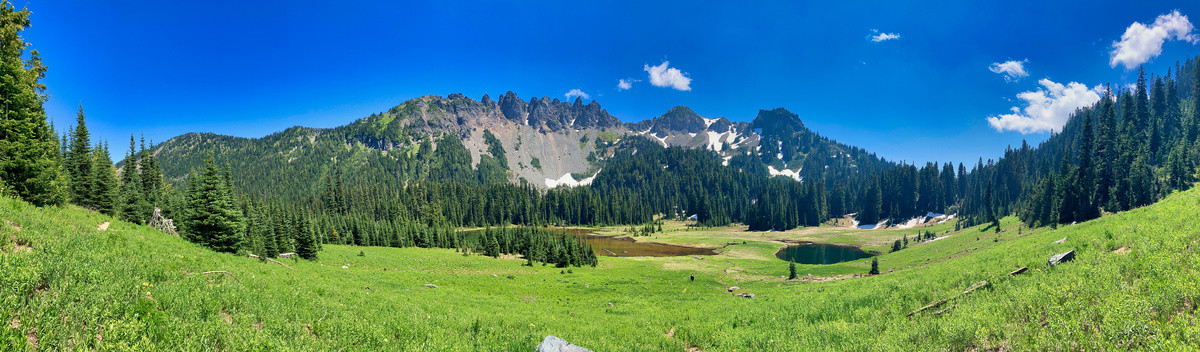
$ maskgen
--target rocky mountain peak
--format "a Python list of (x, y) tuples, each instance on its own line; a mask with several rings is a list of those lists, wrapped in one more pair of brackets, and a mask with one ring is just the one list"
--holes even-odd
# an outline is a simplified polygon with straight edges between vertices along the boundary
[(634, 130), (644, 130), (649, 129), (651, 133), (660, 134), (668, 134), (671, 132), (700, 133), (706, 130), (707, 126), (705, 119), (686, 106), (675, 106), (662, 115), (658, 117), (631, 125)]
[(784, 108), (781, 107), (769, 110), (760, 110), (755, 119), (751, 122), (750, 127), (753, 130), (761, 130), (764, 135), (770, 134), (785, 135), (789, 135), (806, 129), (804, 125), (797, 114), (791, 112)]

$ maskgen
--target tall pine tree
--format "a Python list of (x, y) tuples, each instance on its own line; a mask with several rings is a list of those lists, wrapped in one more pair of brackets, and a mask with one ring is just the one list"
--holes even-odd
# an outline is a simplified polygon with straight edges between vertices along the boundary
[(116, 215), (119, 202), (117, 192), (117, 188), (116, 171), (109, 155), (108, 149), (107, 145), (98, 145), (93, 152), (94, 156), (93, 161), (93, 184), (91, 188), (93, 192), (92, 199), (93, 206), (100, 212), (106, 215), (112, 216)]
[(68, 151), (65, 162), (67, 167), (70, 184), (72, 202), (83, 207), (94, 208), (93, 193), (92, 187), (94, 183), (93, 176), (94, 169), (92, 147), (90, 141), (90, 135), (85, 122), (86, 117), (81, 105), (77, 113), (76, 125), (72, 133)]
[(36, 49), (29, 52), (26, 59), (26, 49), (30, 46), (19, 33), (30, 26), (30, 11), (23, 9), (18, 11), (7, 1), (0, 1), (0, 176), (15, 195), (36, 205), (60, 204), (65, 200), (64, 183), (60, 172), (61, 164), (54, 134), (47, 121), (43, 105), (47, 98), (44, 92), (46, 87), (41, 81), (45, 76), (46, 69)]
[(122, 170), (120, 180), (120, 218), (125, 221), (141, 224), (148, 222), (152, 211), (151, 206), (145, 196), (141, 175), (138, 169), (137, 152), (134, 138), (131, 134), (129, 148), (125, 158), (122, 163)]

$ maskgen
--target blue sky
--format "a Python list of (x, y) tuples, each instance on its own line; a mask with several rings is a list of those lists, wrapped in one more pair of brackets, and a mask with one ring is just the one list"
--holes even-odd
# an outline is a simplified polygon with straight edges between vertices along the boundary
[[(122, 151), (130, 132), (159, 141), (196, 130), (256, 138), (295, 125), (332, 128), (419, 96), (460, 92), (477, 99), (486, 93), (495, 97), (511, 89), (525, 99), (535, 96), (563, 97), (577, 88), (627, 123), (654, 117), (677, 105), (688, 105), (703, 116), (749, 121), (760, 110), (784, 106), (821, 134), (868, 149), (892, 160), (966, 162), (1000, 156), (1005, 146), (1044, 140), (1049, 134), (1019, 118), (1040, 117), (1082, 99), (1097, 85), (1133, 83), (1137, 71), (1112, 63), (1114, 46), (1129, 29), (1137, 40), (1121, 58), (1148, 59), (1146, 71), (1164, 73), (1178, 61), (1200, 53), (1198, 31), (1174, 21), (1155, 22), (1161, 15), (1200, 16), (1200, 1), (1014, 1), (942, 3), (816, 1), (745, 4), (693, 2), (405, 2), (225, 1), (188, 2), (115, 0), (29, 2), (33, 26), (23, 34), (48, 64), (48, 112), (61, 130), (72, 124), (77, 106), (82, 102), (95, 137), (112, 141), (114, 151)], [(1047, 108), (1029, 112), (1020, 92), (1052, 91), (1043, 80), (1068, 86), (1060, 96), (1047, 92)], [(987, 118), (1011, 113), (1013, 107), (1021, 108), (1002, 133)], [(666, 63), (664, 88), (652, 84), (648, 68)], [(1015, 60), (1027, 76), (1011, 75), (1014, 64), (991, 66)], [(1154, 39), (1164, 39), (1159, 55), (1153, 55)], [(618, 89), (619, 79), (631, 79), (630, 89)], [(691, 81), (669, 80), (672, 72)], [(899, 38), (875, 41), (883, 33)], [(1130, 30), (1136, 21), (1146, 26)]]

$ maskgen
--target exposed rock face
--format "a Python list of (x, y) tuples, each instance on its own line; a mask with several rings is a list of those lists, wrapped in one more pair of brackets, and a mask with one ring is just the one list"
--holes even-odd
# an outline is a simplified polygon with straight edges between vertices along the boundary
[(576, 113), (575, 125), (583, 128), (596, 127), (600, 127), (604, 128), (618, 126), (622, 123), (618, 119), (610, 114), (605, 110), (594, 100), (585, 105), (580, 106), (578, 98), (572, 108)]
[(582, 129), (587, 128), (610, 128), (620, 126), (621, 122), (601, 107), (599, 103), (594, 100), (584, 105), (581, 98), (577, 97), (571, 104), (547, 97), (533, 98), (527, 102), (523, 101), (511, 91), (500, 97), (498, 104), (500, 110), (505, 119), (529, 126), (544, 128), (549, 131), (554, 131), (570, 128)]
[(499, 98), (499, 105), (504, 117), (509, 120), (514, 122), (523, 123), (528, 116), (528, 104), (517, 97), (518, 96), (514, 93), (510, 91)]
[(536, 348), (536, 352), (591, 352), (591, 350), (575, 345), (569, 343), (563, 339), (553, 336), (547, 336)]

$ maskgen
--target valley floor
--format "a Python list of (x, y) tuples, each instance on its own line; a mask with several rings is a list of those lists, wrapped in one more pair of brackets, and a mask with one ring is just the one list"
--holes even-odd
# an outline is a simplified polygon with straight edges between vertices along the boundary
[[(599, 267), (563, 269), (546, 266), (527, 267), (519, 257), (497, 259), (440, 249), (325, 246), (318, 261), (283, 261), (292, 268), (230, 254), (215, 253), (175, 237), (75, 208), (38, 208), (10, 199), (0, 200), (0, 340), (1, 350), (415, 350), (530, 351), (548, 334), (597, 351), (957, 350), (1188, 350), (1200, 345), (1195, 309), (1200, 295), (1200, 269), (1195, 251), (1200, 247), (1200, 189), (1172, 195), (1159, 204), (1056, 230), (1023, 228), (1014, 218), (1004, 219), (1000, 233), (984, 226), (954, 231), (953, 222), (926, 228), (871, 230), (825, 227), (779, 232), (747, 232), (742, 228), (691, 229), (668, 221), (663, 232), (637, 240), (716, 248), (715, 256), (600, 258)], [(801, 279), (787, 281), (788, 265), (773, 254), (790, 243), (805, 241), (854, 245), (876, 252), (889, 252), (894, 240), (926, 231), (947, 237), (878, 256), (882, 275), (855, 277), (868, 271), (870, 259), (827, 265), (797, 265)], [(1076, 260), (1053, 267), (1045, 262), (1051, 255), (1075, 249)], [(942, 305), (907, 316), (910, 312), (934, 302), (956, 296)], [(624, 227), (598, 229), (602, 234), (621, 235)], [(987, 285), (958, 297), (963, 291), (986, 280)], [(1012, 277), (1008, 273), (1023, 266), (1030, 270)], [(751, 300), (733, 295), (743, 292), (756, 294)], [(102, 222), (112, 222), (106, 230), (96, 228)]]

